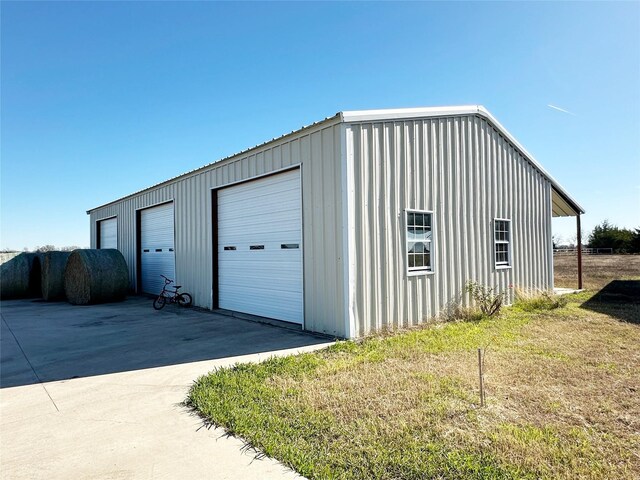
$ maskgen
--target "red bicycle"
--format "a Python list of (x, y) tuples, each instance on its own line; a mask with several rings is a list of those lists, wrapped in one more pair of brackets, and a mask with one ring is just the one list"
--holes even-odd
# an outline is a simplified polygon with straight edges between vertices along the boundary
[(188, 293), (180, 293), (179, 290), (182, 286), (174, 285), (172, 290), (167, 290), (167, 287), (174, 281), (162, 275), (159, 275), (164, 279), (165, 283), (161, 292), (158, 297), (154, 300), (153, 305), (154, 309), (159, 310), (163, 308), (167, 302), (172, 303), (176, 303), (180, 306), (185, 307), (191, 306), (192, 302), (192, 296)]

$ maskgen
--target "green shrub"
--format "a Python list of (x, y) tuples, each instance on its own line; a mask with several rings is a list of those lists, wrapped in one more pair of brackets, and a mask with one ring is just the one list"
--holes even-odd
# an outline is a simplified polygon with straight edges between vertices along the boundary
[(492, 288), (487, 286), (481, 285), (472, 281), (466, 283), (465, 289), (472, 297), (476, 302), (482, 314), (489, 316), (493, 316), (498, 314), (506, 298), (506, 292), (499, 292), (496, 287)]

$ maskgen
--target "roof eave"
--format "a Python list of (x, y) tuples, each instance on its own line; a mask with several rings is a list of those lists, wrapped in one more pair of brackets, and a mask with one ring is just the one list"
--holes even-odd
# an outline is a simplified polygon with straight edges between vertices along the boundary
[(114, 200), (87, 210), (86, 214), (90, 215), (94, 211), (106, 207), (124, 200), (146, 192), (152, 189), (157, 188), (182, 179), (191, 176), (198, 174), (205, 170), (214, 166), (218, 166), (225, 161), (233, 161), (237, 157), (250, 154), (253, 151), (264, 147), (271, 143), (279, 141), (289, 136), (294, 135), (311, 128), (334, 121), (338, 118), (338, 123), (342, 122), (341, 112), (332, 116), (302, 127), (298, 129), (274, 138), (225, 157), (184, 173), (170, 178), (166, 180), (142, 189)]

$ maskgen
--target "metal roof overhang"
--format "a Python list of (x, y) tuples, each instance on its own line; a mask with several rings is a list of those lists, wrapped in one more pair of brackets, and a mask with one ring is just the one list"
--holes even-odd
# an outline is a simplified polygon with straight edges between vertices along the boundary
[(577, 206), (567, 199), (559, 192), (554, 188), (552, 188), (552, 217), (562, 217), (577, 216), (585, 212), (580, 210), (579, 210)]

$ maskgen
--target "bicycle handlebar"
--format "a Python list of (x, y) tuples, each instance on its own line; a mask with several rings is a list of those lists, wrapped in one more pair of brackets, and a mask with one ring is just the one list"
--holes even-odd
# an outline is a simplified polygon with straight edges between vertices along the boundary
[(160, 276), (165, 279), (165, 284), (167, 284), (167, 285), (174, 282), (172, 281), (174, 280), (172, 280), (161, 274)]

